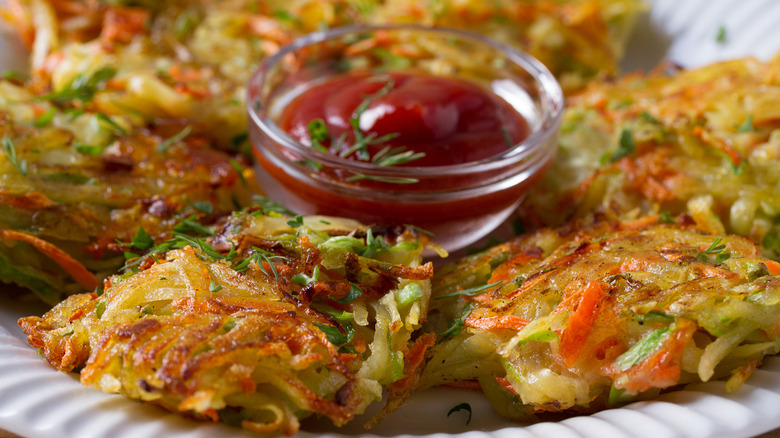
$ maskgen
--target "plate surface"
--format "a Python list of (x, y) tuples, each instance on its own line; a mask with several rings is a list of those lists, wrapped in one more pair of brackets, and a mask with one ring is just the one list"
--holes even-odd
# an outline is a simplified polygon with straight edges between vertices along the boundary
[[(726, 393), (723, 381), (688, 386), (685, 390), (666, 394), (654, 401), (638, 403), (588, 416), (526, 426), (511, 423), (497, 416), (479, 393), (454, 390), (430, 390), (416, 395), (396, 413), (370, 433), (376, 436), (415, 436), (475, 438), (572, 437), (616, 438), (623, 437), (748, 437), (780, 427), (780, 357), (771, 357), (743, 386), (733, 393)], [(216, 424), (196, 423), (147, 405), (82, 387), (75, 376), (56, 372), (24, 342), (24, 335), (15, 323), (18, 317), (45, 312), (45, 307), (22, 296), (2, 292), (0, 296), (0, 428), (31, 438), (63, 437), (128, 438), (163, 436), (175, 438), (257, 437), (253, 434)], [(688, 68), (720, 60), (746, 56), (768, 59), (780, 50), (780, 0), (654, 0), (652, 10), (639, 20), (634, 39), (629, 43), (623, 70), (649, 70), (666, 58)], [(322, 421), (305, 422), (300, 437), (366, 435), (358, 419), (346, 428), (336, 430)], [(24, 69), (24, 51), (13, 38), (3, 35), (0, 22), (0, 69)], [(467, 401), (472, 407), (472, 421), (467, 426), (468, 414), (463, 410), (447, 416), (450, 408)]]

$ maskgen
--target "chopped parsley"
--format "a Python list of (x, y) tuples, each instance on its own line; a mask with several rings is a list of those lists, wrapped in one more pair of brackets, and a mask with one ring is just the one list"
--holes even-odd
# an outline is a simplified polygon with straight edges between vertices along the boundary
[(350, 290), (348, 294), (344, 297), (340, 299), (335, 299), (334, 301), (345, 304), (352, 302), (361, 296), (364, 293), (361, 289), (351, 282), (349, 282), (350, 286)]
[(718, 44), (723, 44), (727, 42), (727, 31), (725, 26), (721, 24), (718, 28), (716, 35), (715, 40)]
[[(351, 322), (348, 322), (343, 325), (341, 330), (337, 327), (330, 326), (325, 324), (314, 323), (325, 335), (328, 341), (335, 346), (340, 347), (339, 352), (352, 352), (357, 353), (353, 345), (347, 346), (348, 343), (351, 342), (354, 337), (354, 328)], [(343, 329), (344, 333), (341, 333)]]
[(610, 162), (613, 163), (629, 155), (634, 152), (636, 147), (632, 132), (628, 129), (624, 128), (621, 132), (618, 149), (614, 152), (610, 158)]
[(675, 220), (671, 218), (669, 211), (663, 210), (659, 215), (658, 221), (659, 223), (672, 224), (676, 224)]
[(743, 122), (737, 129), (737, 133), (741, 133), (754, 132), (753, 119), (753, 115), (749, 114)]
[(327, 153), (328, 151), (324, 144), (330, 140), (330, 133), (324, 120), (320, 118), (312, 119), (307, 126), (307, 130), (310, 138), (311, 147), (319, 151)]
[(151, 249), (155, 245), (154, 241), (148, 233), (142, 227), (138, 229), (135, 235), (130, 242), (130, 246), (134, 248), (142, 250), (146, 250)]
[(359, 253), (360, 256), (368, 258), (373, 258), (375, 255), (389, 250), (389, 247), (384, 238), (380, 237), (374, 237), (371, 227), (366, 231), (366, 241), (365, 246)]
[(289, 227), (294, 228), (298, 228), (302, 226), (303, 226), (304, 222), (303, 223), (303, 218), (301, 215), (297, 215), (292, 219), (287, 221), (286, 223)]

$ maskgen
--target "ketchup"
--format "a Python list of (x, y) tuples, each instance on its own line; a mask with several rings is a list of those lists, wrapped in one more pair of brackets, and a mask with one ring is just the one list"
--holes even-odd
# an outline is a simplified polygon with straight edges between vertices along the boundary
[[(354, 218), (366, 224), (389, 225), (411, 224), (435, 233), (435, 241), (450, 250), (459, 248), (494, 229), (515, 209), (530, 187), (540, 178), (553, 155), (546, 152), (526, 154), (527, 148), (519, 155), (524, 158), (490, 161), (492, 157), (501, 156), (529, 136), (529, 124), (511, 105), (489, 89), (463, 79), (437, 76), (414, 71), (371, 74), (361, 72), (344, 74), (308, 88), (287, 103), (275, 123), (303, 146), (344, 158), (345, 165), (316, 161), (316, 153), (307, 158), (288, 150), (257, 126), (250, 126), (256, 158), (263, 171), (257, 174), (269, 196), (301, 214), (321, 214)], [(357, 163), (375, 163), (376, 157), (393, 150), (402, 150), (414, 155), (415, 159), (382, 167), (388, 174), (415, 175), (412, 181), (367, 178)], [(454, 171), (436, 167), (457, 164)], [(410, 172), (391, 172), (396, 168)], [(555, 146), (551, 140), (548, 151)]]
[[(330, 138), (321, 144), (331, 152), (350, 159), (367, 161), (388, 146), (395, 148), (402, 147), (419, 155), (415, 160), (397, 165), (422, 167), (461, 164), (484, 159), (503, 153), (528, 136), (528, 126), (524, 118), (504, 100), (494, 93), (466, 80), (414, 72), (395, 72), (385, 74), (351, 73), (331, 79), (307, 90), (297, 97), (283, 110), (279, 126), (302, 144), (311, 145), (312, 140), (309, 127), (312, 121), (323, 121)], [(362, 135), (381, 140), (367, 145), (362, 157), (358, 151), (344, 155), (356, 141), (356, 129)]]

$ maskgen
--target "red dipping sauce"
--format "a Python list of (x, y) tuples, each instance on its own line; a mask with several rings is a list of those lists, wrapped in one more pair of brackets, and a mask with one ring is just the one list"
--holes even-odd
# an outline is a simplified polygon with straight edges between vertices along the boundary
[[(434, 241), (449, 250), (460, 249), (490, 232), (507, 219), (548, 166), (554, 156), (564, 97), (552, 74), (529, 55), (469, 33), (451, 29), (408, 26), (385, 26), (378, 28), (339, 28), (308, 35), (263, 60), (248, 85), (249, 133), (257, 163), (258, 177), (268, 197), (303, 215), (318, 214), (352, 218), (374, 226), (414, 225), (435, 234)], [(385, 63), (388, 53), (402, 54), (401, 62)]]
[(351, 159), (361, 160), (360, 153), (348, 151), (355, 143), (355, 130), (359, 129), (363, 135), (386, 140), (367, 145), (362, 161), (369, 161), (386, 146), (401, 147), (423, 156), (400, 166), (436, 166), (460, 164), (482, 160), (505, 152), (528, 136), (528, 127), (524, 118), (505, 101), (492, 92), (465, 80), (416, 72), (378, 74), (352, 73), (330, 79), (306, 91), (296, 98), (285, 108), (280, 121), (280, 127), (302, 144), (312, 145), (309, 126), (313, 120), (323, 120), (331, 139), (321, 142), (330, 153)]

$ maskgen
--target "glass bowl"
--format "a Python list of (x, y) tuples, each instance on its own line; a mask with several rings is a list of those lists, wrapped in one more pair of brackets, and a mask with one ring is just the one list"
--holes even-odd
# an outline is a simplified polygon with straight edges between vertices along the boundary
[[(262, 62), (250, 81), (248, 89), (249, 133), (257, 163), (258, 177), (269, 198), (281, 203), (296, 213), (342, 216), (379, 226), (412, 225), (433, 233), (433, 241), (451, 251), (460, 249), (489, 233), (509, 217), (532, 185), (537, 182), (554, 157), (563, 104), (562, 91), (552, 74), (537, 60), (525, 53), (475, 34), (453, 29), (410, 26), (396, 26), (336, 28), (308, 35), (293, 42)], [(430, 75), (469, 81), (496, 95), (507, 103), (526, 120), (528, 135), (517, 143), (509, 142), (503, 152), (476, 161), (444, 165), (414, 166), (414, 162), (399, 166), (384, 166), (343, 157), (302, 144), (281, 128), (280, 121), (286, 107), (299, 96), (314, 87), (354, 71), (374, 73), (417, 71)]]

